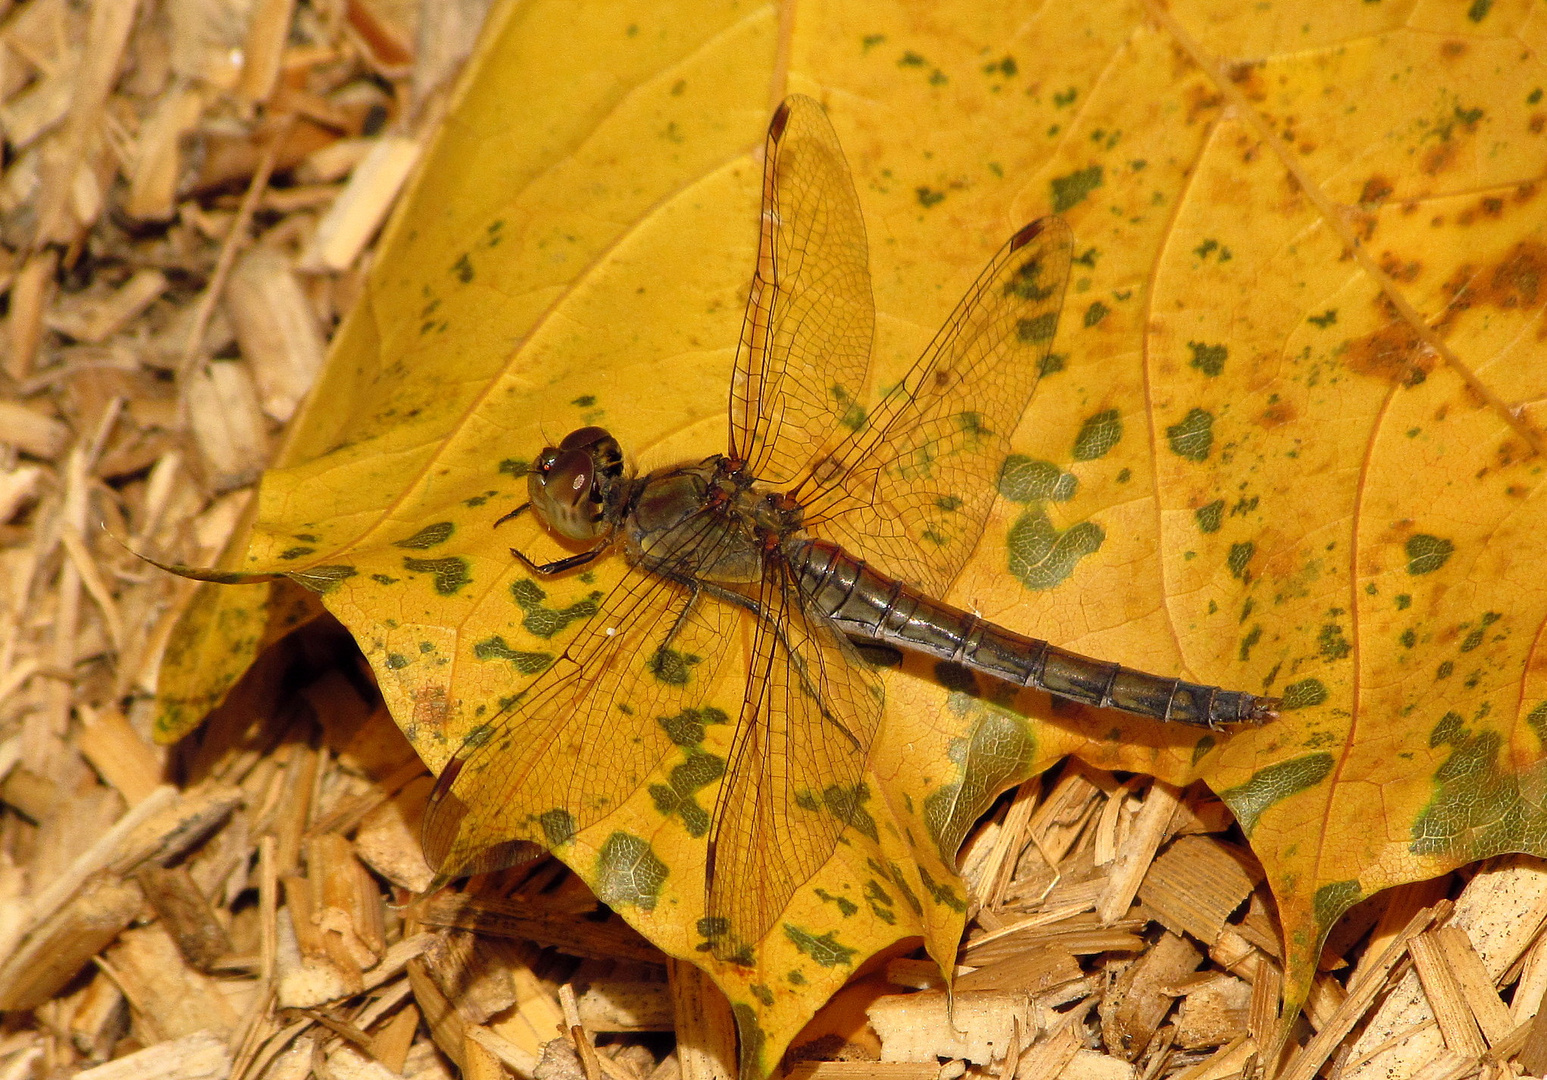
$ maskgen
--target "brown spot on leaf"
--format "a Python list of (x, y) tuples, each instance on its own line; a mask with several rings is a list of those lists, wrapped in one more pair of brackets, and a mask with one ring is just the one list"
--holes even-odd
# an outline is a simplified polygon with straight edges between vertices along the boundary
[(1189, 86), (1184, 96), (1186, 107), (1186, 123), (1191, 124), (1200, 118), (1217, 111), (1223, 105), (1223, 96), (1218, 93), (1210, 93), (1206, 87), (1198, 85)]
[(1439, 52), (1442, 58), (1448, 60), (1458, 59), (1467, 52), (1467, 45), (1464, 41), (1452, 40), (1441, 44)]
[(1517, 204), (1523, 204), (1529, 202), (1538, 194), (1539, 186), (1536, 181), (1526, 181), (1517, 186), (1513, 199)]
[(1418, 260), (1408, 260), (1404, 262), (1394, 253), (1388, 251), (1382, 253), (1380, 265), (1381, 270), (1390, 277), (1399, 282), (1410, 283), (1416, 280), (1421, 273), (1422, 265)]
[(447, 687), (443, 684), (424, 684), (414, 690), (412, 723), (422, 731), (444, 732), (446, 722), (449, 712), (447, 704)]
[(1446, 320), (1455, 312), (1464, 311), (1480, 304), (1487, 304), (1503, 310), (1528, 309), (1537, 306), (1547, 288), (1547, 245), (1534, 241), (1521, 241), (1511, 249), (1490, 269), (1464, 265), (1444, 284), (1444, 291), (1452, 298)]
[(1379, 174), (1374, 174), (1365, 181), (1358, 200), (1361, 204), (1371, 206), (1378, 205), (1390, 197), (1395, 192), (1394, 183), (1386, 177)]
[(1547, 125), (1547, 114), (1537, 113), (1532, 115), (1528, 124), (1528, 129), (1531, 134), (1540, 134)]
[(1424, 381), (1434, 365), (1434, 359), (1413, 327), (1404, 321), (1393, 321), (1380, 329), (1348, 342), (1342, 358), (1345, 366), (1355, 373), (1406, 386), (1416, 386)]
[(1260, 62), (1240, 62), (1230, 66), (1227, 75), (1231, 82), (1237, 85), (1249, 100), (1263, 100), (1267, 92), (1263, 83), (1261, 71), (1262, 66)]
[(1272, 429), (1287, 423), (1296, 418), (1296, 412), (1290, 403), (1280, 401), (1266, 408), (1259, 417), (1257, 423), (1265, 429)]
[(1429, 175), (1436, 175), (1445, 170), (1452, 162), (1455, 156), (1455, 147), (1453, 142), (1445, 142), (1431, 148), (1422, 157), (1420, 166), (1422, 171)]

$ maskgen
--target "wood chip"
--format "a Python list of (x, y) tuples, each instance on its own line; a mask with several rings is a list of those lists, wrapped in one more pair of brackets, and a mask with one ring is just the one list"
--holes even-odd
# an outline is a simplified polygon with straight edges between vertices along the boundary
[(866, 1012), (882, 1044), (882, 1060), (892, 1062), (925, 1062), (940, 1058), (959, 1058), (982, 1066), (1004, 1058), (1019, 1030), (1030, 1035), (1039, 1030), (1030, 995), (1023, 990), (966, 992), (952, 996), (938, 991), (879, 997)]
[(1170, 988), (1197, 968), (1204, 956), (1195, 944), (1178, 935), (1166, 933), (1124, 972), (1103, 999), (1100, 1008), (1103, 1032), (1107, 1047), (1129, 1061), (1136, 1060), (1144, 1051), (1175, 1001)]
[(418, 159), (421, 147), (417, 141), (401, 137), (381, 137), (352, 173), (345, 189), (319, 224), (299, 263), (302, 269), (313, 272), (346, 270), (353, 265), (364, 247), (374, 235)]
[(82, 754), (105, 780), (121, 794), (129, 806), (140, 804), (160, 786), (163, 769), (163, 753), (143, 740), (118, 709), (95, 710), (88, 707), (80, 710), (81, 730), (78, 741)]
[(1138, 891), (1139, 900), (1173, 932), (1189, 934), (1210, 945), (1217, 940), (1229, 916), (1239, 908), (1261, 876), (1248, 852), (1209, 836), (1186, 836), (1178, 838), (1151, 864)]
[(1111, 924), (1126, 914), (1160, 846), (1164, 842), (1176, 810), (1180, 802), (1178, 789), (1157, 779), (1151, 785), (1142, 807), (1135, 820), (1132, 833), (1112, 863), (1107, 884), (1097, 904), (1097, 912), (1103, 924)]
[(1202, 1049), (1226, 1045), (1247, 1028), (1248, 1012), (1252, 996), (1252, 986), (1236, 977), (1213, 974), (1202, 985), (1183, 996), (1176, 1015), (1176, 1044), (1187, 1049)]
[(206, 1030), (227, 1039), (236, 1031), (239, 1015), (230, 1000), (216, 989), (216, 983), (208, 976), (181, 962), (179, 951), (164, 922), (125, 931), (105, 955), (106, 963), (135, 1010), (137, 1021), (158, 1040), (177, 1039)]
[(142, 268), (121, 286), (104, 296), (69, 308), (57, 308), (48, 315), (46, 322), (51, 329), (83, 342), (98, 344), (112, 337), (166, 291), (170, 282), (160, 270)]
[(224, 1042), (214, 1032), (202, 1031), (178, 1039), (162, 1042), (76, 1074), (85, 1080), (225, 1080), (229, 1076), (232, 1062)]
[(667, 966), (676, 1021), (677, 1049), (681, 1080), (733, 1080), (737, 1075), (735, 1024), (729, 1002), (700, 969), (684, 961), (670, 959)]
[(243, 57), (243, 65), (236, 92), (250, 101), (259, 102), (268, 99), (275, 87), (290, 30), (294, 0), (257, 0), (252, 7)]
[(253, 483), (261, 469), (259, 463), (267, 459), (266, 427), (255, 386), (249, 368), (241, 360), (206, 363), (190, 374), (186, 382), (191, 425), (197, 446), (209, 471), (210, 486), (219, 492)]
[(314, 313), (284, 254), (264, 245), (250, 249), (236, 261), (226, 287), (225, 300), (242, 354), (251, 365), (263, 412), (279, 422), (289, 421), (322, 367), (324, 344)]
[(792, 1065), (785, 1074), (788, 1080), (936, 1080), (940, 1071), (938, 1064), (933, 1062), (858, 1062), (836, 1061), (802, 1061)]
[(24, 380), (32, 373), (42, 339), (45, 312), (51, 300), (58, 263), (58, 253), (51, 248), (30, 255), (12, 284), (6, 321), (7, 338), (6, 371), (17, 382)]
[(130, 218), (148, 221), (169, 221), (175, 217), (177, 188), (181, 170), (184, 138), (194, 130), (205, 107), (205, 95), (201, 87), (179, 84), (160, 98), (140, 131), (132, 166), (129, 193), (123, 209)]
[(232, 950), (228, 933), (218, 920), (210, 903), (199, 889), (185, 864), (170, 869), (153, 866), (140, 867), (135, 876), (149, 902), (166, 926), (184, 957), (199, 970), (209, 971)]
[(6, 958), (0, 964), (0, 1010), (34, 1009), (48, 1000), (124, 929), (140, 909), (144, 899), (137, 886), (108, 877), (97, 880), (40, 924), (17, 949), (1, 953)]

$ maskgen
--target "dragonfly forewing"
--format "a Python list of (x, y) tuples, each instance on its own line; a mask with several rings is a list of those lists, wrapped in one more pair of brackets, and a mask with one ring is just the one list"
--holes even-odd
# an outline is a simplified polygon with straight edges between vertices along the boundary
[(812, 447), (826, 442), (834, 431), (857, 422), (872, 345), (874, 313), (865, 229), (857, 195), (838, 138), (820, 104), (797, 94), (781, 105), (768, 129), (758, 261), (733, 373), (730, 400), (730, 457), (745, 462), (749, 473), (773, 485), (791, 482), (808, 460)]
[(837, 445), (820, 451), (792, 495), (804, 507), (807, 531), (828, 540), (931, 595), (943, 595), (977, 545), (996, 495), (996, 481), (1010, 450), (1011, 435), (1028, 406), (1056, 332), (1073, 243), (1068, 226), (1059, 218), (1043, 218), (1020, 229), (990, 262), (903, 382), (877, 406), (869, 420)]

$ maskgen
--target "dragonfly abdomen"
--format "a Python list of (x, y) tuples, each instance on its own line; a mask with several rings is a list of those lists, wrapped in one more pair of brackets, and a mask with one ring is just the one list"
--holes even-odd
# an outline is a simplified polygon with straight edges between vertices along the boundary
[(1274, 700), (1142, 672), (1061, 649), (1045, 641), (1020, 635), (927, 595), (880, 572), (831, 542), (807, 539), (790, 543), (785, 552), (808, 598), (846, 634), (940, 657), (1010, 683), (1034, 687), (1064, 698), (1099, 707), (1109, 707), (1156, 719), (1214, 727), (1242, 723), (1259, 723), (1276, 716)]

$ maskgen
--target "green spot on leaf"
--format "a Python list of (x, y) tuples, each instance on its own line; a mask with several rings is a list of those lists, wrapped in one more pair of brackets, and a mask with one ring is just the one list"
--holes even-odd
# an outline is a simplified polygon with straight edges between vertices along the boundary
[(1212, 427), (1214, 415), (1195, 406), (1177, 423), (1167, 427), (1166, 432), (1172, 452), (1189, 460), (1201, 462), (1207, 459), (1212, 445)]
[(438, 594), (445, 596), (454, 595), (470, 582), (470, 567), (467, 559), (459, 556), (451, 556), (437, 559), (419, 559), (411, 557), (404, 557), (404, 566), (406, 570), (416, 573), (427, 573), (433, 575), (433, 587)]
[(1074, 444), (1072, 457), (1077, 461), (1087, 461), (1101, 458), (1119, 443), (1122, 437), (1123, 429), (1118, 409), (1109, 409), (1090, 416), (1083, 422)]
[[(1097, 164), (1051, 180), (1052, 198), (1052, 208), (1054, 213), (1063, 213), (1085, 200), (1091, 192), (1102, 186), (1104, 178), (1103, 167)], [(1060, 95), (1055, 95), (1055, 104), (1063, 104), (1059, 100)], [(1071, 89), (1068, 100), (1072, 102), (1074, 93)]]
[(698, 838), (707, 835), (711, 822), (709, 813), (700, 806), (695, 797), (698, 791), (720, 779), (724, 774), (724, 760), (718, 756), (706, 753), (694, 746), (687, 750), (685, 761), (673, 767), (668, 774), (668, 785), (654, 784), (648, 788), (656, 809), (663, 814), (678, 814), (688, 835)]
[(964, 912), (966, 908), (966, 900), (950, 884), (942, 882), (937, 883), (929, 872), (922, 864), (917, 869), (922, 883), (925, 889), (936, 903), (958, 912)]
[(702, 657), (662, 647), (658, 649), (651, 657), (648, 663), (649, 670), (660, 682), (675, 686), (683, 686), (688, 683), (692, 666), (702, 662)]
[(835, 818), (864, 835), (873, 842), (879, 842), (877, 823), (863, 805), (870, 797), (868, 786), (861, 782), (852, 788), (830, 785), (822, 793), (824, 805)]
[(998, 491), (1005, 498), (1015, 502), (1026, 503), (1037, 501), (1063, 502), (1073, 497), (1078, 487), (1078, 478), (1072, 474), (1063, 472), (1053, 463), (1016, 454), (1006, 456), (998, 481)]
[(571, 813), (563, 809), (553, 809), (540, 814), (537, 821), (543, 831), (546, 843), (551, 848), (557, 848), (572, 841), (578, 832), (577, 822)]
[(857, 950), (839, 944), (836, 940), (836, 931), (831, 931), (819, 937), (792, 924), (786, 923), (783, 928), (787, 937), (796, 948), (822, 967), (850, 966)]
[(591, 598), (579, 601), (563, 609), (553, 609), (542, 605), (547, 594), (531, 579), (522, 579), (511, 583), (510, 590), (513, 598), (525, 613), (522, 624), (527, 631), (538, 637), (549, 638), (563, 630), (573, 621), (590, 617), (597, 612), (600, 593), (593, 593)]
[(546, 669), (554, 660), (553, 654), (544, 652), (531, 652), (512, 649), (501, 636), (497, 635), (474, 645), (474, 656), (481, 660), (506, 660), (511, 662), (521, 674), (534, 675)]
[(455, 525), (450, 521), (435, 523), (422, 528), (410, 537), (394, 542), (394, 547), (421, 550), (441, 544), (450, 538), (454, 531)]
[(824, 902), (832, 904), (836, 906), (841, 917), (847, 918), (857, 913), (858, 907), (854, 902), (845, 897), (835, 895), (822, 888), (818, 887), (813, 890), (815, 895)]
[(397, 653), (388, 653), (385, 660), (386, 667), (390, 670), (398, 670), (407, 666), (410, 662), (407, 657)]
[(1363, 896), (1360, 882), (1356, 879), (1349, 879), (1325, 884), (1317, 890), (1313, 898), (1313, 914), (1316, 925), (1323, 930), (1331, 927), (1341, 915), (1356, 904)]
[(343, 565), (326, 565), (313, 567), (303, 571), (292, 572), (288, 576), (304, 587), (314, 592), (325, 595), (331, 592), (343, 581), (356, 575), (357, 571), (353, 566)]
[(1093, 327), (1100, 323), (1110, 312), (1110, 308), (1101, 301), (1097, 300), (1092, 302), (1087, 308), (1083, 317), (1083, 325), (1087, 328)]
[(1046, 512), (1038, 506), (1025, 511), (1010, 528), (1007, 539), (1009, 571), (1030, 591), (1044, 591), (1058, 586), (1068, 578), (1081, 559), (1098, 551), (1105, 539), (1105, 531), (1100, 525), (1089, 521), (1079, 523), (1061, 532), (1054, 527)]
[(648, 912), (655, 908), (661, 887), (668, 875), (668, 867), (653, 851), (649, 843), (642, 838), (619, 830), (608, 837), (597, 857), (592, 887), (598, 899), (614, 908), (632, 906)]
[(279, 555), (280, 560), (290, 561), (314, 553), (316, 549), (312, 547), (298, 546), (287, 549)]
[[(966, 737), (951, 740), (949, 755), (960, 771), (959, 779), (942, 785), (923, 799), (922, 818), (945, 864), (952, 865), (967, 831), (998, 794), (1015, 777), (1022, 776), (1035, 751), (1035, 742), (1024, 720), (1006, 711), (972, 702), (978, 714)], [(953, 693), (949, 702), (974, 701), (965, 695)], [(893, 883), (906, 887), (906, 878), (893, 874)]]
[(1037, 316), (1019, 319), (1016, 325), (1017, 340), (1025, 344), (1041, 344), (1051, 341), (1056, 333), (1058, 322), (1058, 312), (1047, 312)]
[(1193, 354), (1189, 365), (1210, 377), (1216, 377), (1220, 375), (1228, 355), (1227, 347), (1223, 344), (1210, 344), (1195, 341), (1187, 343)]
[(1439, 569), (1448, 560), (1454, 549), (1452, 541), (1427, 534), (1415, 534), (1405, 542), (1405, 551), (1408, 559), (1407, 568), (1408, 572), (1413, 575), (1427, 574)]
[(1328, 690), (1320, 680), (1315, 678), (1307, 678), (1290, 684), (1284, 688), (1280, 708), (1285, 711), (1291, 711), (1323, 704), (1329, 697)]
[(1263, 813), (1277, 802), (1320, 784), (1332, 771), (1336, 761), (1330, 753), (1314, 753), (1269, 765), (1258, 771), (1244, 784), (1220, 792), (1220, 797), (1232, 810), (1245, 833), (1250, 836)]
[(1535, 706), (1526, 716), (1526, 722), (1536, 735), (1542, 749), (1547, 750), (1547, 702), (1542, 702)]
[(1233, 543), (1227, 557), (1227, 566), (1232, 576), (1238, 579), (1246, 580), (1247, 567), (1254, 553), (1255, 547), (1252, 541)]
[(1201, 532), (1208, 534), (1216, 532), (1221, 528), (1224, 505), (1224, 500), (1218, 499), (1195, 510), (1195, 519)]

